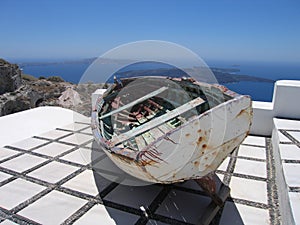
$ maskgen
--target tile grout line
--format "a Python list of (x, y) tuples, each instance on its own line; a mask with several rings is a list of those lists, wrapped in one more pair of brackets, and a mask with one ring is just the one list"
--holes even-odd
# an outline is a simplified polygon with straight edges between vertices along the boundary
[(230, 156), (233, 157), (240, 159), (244, 159), (249, 161), (264, 162), (265, 164), (266, 160), (265, 159), (261, 159), (252, 157), (242, 156), (237, 156), (239, 155), (235, 156)]
[(13, 221), (14, 222), (21, 225), (41, 225), (41, 224), (29, 219), (24, 217), (20, 215), (11, 213), (10, 211), (1, 207), (0, 208), (0, 214), (4, 219), (5, 220)]
[(288, 133), (287, 132), (287, 131), (283, 129), (279, 129), (280, 132), (292, 141), (292, 143), (296, 145), (300, 148), (300, 142), (291, 135)]
[(278, 193), (275, 175), (276, 177), (275, 165), (275, 161), (273, 153), (273, 149), (272, 145), (271, 138), (266, 138), (266, 143), (267, 169), (267, 174), (268, 180), (267, 185), (268, 203), (270, 210), (269, 208), (269, 213), (270, 223), (273, 224), (280, 224), (280, 214), (278, 197)]
[(238, 198), (230, 197), (228, 201), (241, 204), (244, 205), (245, 205), (257, 208), (264, 209), (265, 209), (269, 211), (269, 205), (265, 203), (257, 202), (252, 201)]
[(242, 143), (241, 146), (245, 146), (254, 147), (260, 148), (264, 148), (266, 147), (262, 145), (258, 145), (250, 144)]
[(237, 147), (232, 153), (230, 159), (230, 160), (227, 166), (226, 173), (224, 176), (223, 181), (224, 184), (229, 187), (229, 186), (233, 172), (234, 172), (235, 165), (237, 160), (238, 151), (239, 147)]

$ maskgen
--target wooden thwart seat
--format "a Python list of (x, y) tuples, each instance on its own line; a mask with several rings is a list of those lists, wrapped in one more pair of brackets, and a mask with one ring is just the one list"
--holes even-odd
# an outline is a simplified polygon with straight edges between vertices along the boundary
[(162, 124), (198, 106), (204, 103), (205, 101), (199, 97), (195, 99), (194, 99), (189, 102), (184, 104), (179, 107), (168, 112), (159, 117), (153, 119), (146, 123), (142, 124), (142, 125), (124, 133), (119, 135), (120, 136), (113, 136), (111, 140), (111, 144), (116, 145), (125, 141), (131, 138), (141, 134)]
[(128, 104), (121, 107), (106, 114), (98, 118), (101, 120), (107, 117), (122, 111), (144, 101), (161, 93), (168, 89), (168, 87), (162, 87), (157, 90), (150, 93), (140, 98), (133, 101)]

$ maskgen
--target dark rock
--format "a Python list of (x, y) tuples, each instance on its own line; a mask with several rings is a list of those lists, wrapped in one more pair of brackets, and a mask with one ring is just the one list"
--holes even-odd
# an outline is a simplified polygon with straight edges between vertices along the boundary
[(0, 109), (0, 113), (2, 116), (7, 115), (18, 112), (26, 110), (31, 108), (29, 99), (19, 98), (15, 98), (17, 99), (12, 99), (7, 101), (2, 105)]
[(19, 65), (14, 64), (11, 64), (6, 61), (2, 59), (0, 59), (0, 94), (3, 94), (7, 92), (12, 92), (14, 91), (21, 86), (21, 71), (18, 66)]

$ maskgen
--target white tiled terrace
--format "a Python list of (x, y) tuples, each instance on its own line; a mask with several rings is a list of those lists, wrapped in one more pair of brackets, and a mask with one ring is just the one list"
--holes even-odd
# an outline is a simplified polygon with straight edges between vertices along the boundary
[[(43, 107), (0, 118), (0, 224), (131, 224), (200, 224), (203, 218), (211, 205), (211, 200), (194, 181), (170, 185), (128, 186), (115, 182), (119, 175), (118, 171), (114, 174), (106, 174), (105, 170), (97, 171), (93, 170), (95, 164), (103, 164), (107, 166), (110, 162), (106, 155), (98, 148), (92, 137), (89, 119), (69, 110), (52, 107)], [(264, 125), (255, 121), (262, 120), (257, 116), (268, 113), (257, 108), (254, 103), (254, 122), (252, 129), (252, 134), (246, 138), (242, 145), (230, 155), (216, 171), (218, 177), (217, 182), (230, 186), (230, 195), (226, 200), (224, 205), (214, 217), (210, 219), (212, 224), (300, 224), (300, 219), (297, 214), (300, 208), (300, 176), (298, 172), (300, 161), (300, 122), (296, 120), (272, 118), (272, 130), (266, 130)], [(32, 128), (28, 130), (29, 123)], [(27, 123), (22, 123), (25, 118)]]

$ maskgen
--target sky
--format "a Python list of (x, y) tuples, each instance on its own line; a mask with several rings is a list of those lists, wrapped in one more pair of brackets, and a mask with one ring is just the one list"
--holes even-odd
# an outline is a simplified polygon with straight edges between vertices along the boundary
[(300, 1), (296, 0), (234, 0), (192, 0), (188, 1), (170, 0), (154, 0), (148, 1), (136, 0), (113, 1), (115, 0), (100, 1), (96, 0), (72, 1), (53, 0), (49, 1), (31, 0), (1, 0), (0, 27), (0, 58), (11, 60), (56, 59), (71, 59), (96, 57), (117, 46), (125, 43), (142, 40), (160, 40), (173, 42), (190, 49), (204, 59), (257, 61), (280, 62), (300, 62)]

